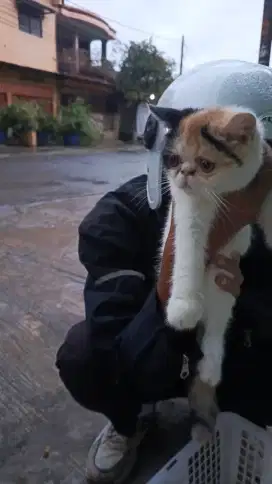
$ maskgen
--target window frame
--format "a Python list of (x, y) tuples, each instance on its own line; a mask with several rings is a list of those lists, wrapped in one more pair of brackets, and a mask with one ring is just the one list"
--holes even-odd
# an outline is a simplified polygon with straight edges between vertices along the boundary
[[(30, 35), (32, 35), (38, 38), (43, 38), (43, 16), (44, 18), (43, 12), (39, 10), (29, 6), (22, 4), (18, 6), (18, 24), (19, 30)], [(37, 24), (33, 26), (33, 22)]]

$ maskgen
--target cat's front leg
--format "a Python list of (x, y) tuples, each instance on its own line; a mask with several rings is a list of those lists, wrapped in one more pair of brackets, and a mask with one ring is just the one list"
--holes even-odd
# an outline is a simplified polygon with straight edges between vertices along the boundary
[[(221, 380), (221, 374), (224, 355), (224, 341), (228, 325), (232, 317), (232, 312), (236, 299), (231, 293), (221, 290), (216, 283), (216, 277), (221, 270), (211, 266), (207, 272), (205, 288), (205, 332), (203, 338), (201, 347), (204, 357), (199, 363), (199, 375), (202, 381), (213, 386), (217, 386)], [(227, 257), (234, 251), (241, 254), (245, 254), (250, 245), (251, 237), (251, 228), (247, 225), (237, 234), (223, 251)]]
[(187, 330), (195, 328), (196, 324), (202, 319), (204, 308), (203, 284), (205, 269), (205, 250), (208, 233), (209, 221), (203, 214), (199, 213), (198, 208), (188, 196), (176, 206), (175, 215), (174, 261), (172, 277), (172, 288), (166, 311), (167, 320), (168, 324), (178, 330)]
[[(221, 371), (224, 352), (224, 335), (227, 324), (228, 316), (224, 320), (224, 326), (218, 327), (214, 326), (210, 333), (207, 327), (203, 337), (201, 348), (204, 356), (198, 364), (198, 374), (195, 379), (189, 394), (189, 403), (192, 416), (192, 438), (198, 442), (202, 442), (208, 439), (212, 434), (215, 424), (218, 411), (216, 400), (216, 390), (217, 386), (221, 380)], [(220, 321), (217, 322), (220, 326)]]
[[(213, 327), (211, 333), (207, 327), (203, 337), (201, 348), (204, 356), (198, 364), (198, 374), (193, 384), (190, 392), (189, 401), (191, 412), (193, 416), (192, 429), (192, 438), (200, 442), (207, 440), (212, 434), (215, 424), (218, 411), (216, 400), (216, 390), (217, 386), (221, 380), (221, 371), (224, 352), (224, 336), (228, 318), (224, 318), (224, 329), (222, 324), (220, 328)], [(217, 322), (220, 326), (220, 321)]]
[(216, 336), (204, 336), (203, 341), (201, 348), (204, 355), (201, 361), (199, 362), (198, 367), (199, 376), (202, 382), (212, 387), (216, 387), (220, 383), (221, 379), (222, 371), (222, 365), (224, 354), (224, 334), (222, 331), (221, 334)]
[(199, 378), (206, 384), (216, 387), (221, 380), (222, 365), (224, 356), (224, 340), (228, 325), (232, 315), (232, 309), (235, 303), (235, 299), (229, 292), (224, 292), (217, 287), (214, 280), (215, 278), (215, 274), (219, 271), (211, 269), (209, 272), (207, 279), (206, 307), (205, 330), (201, 345), (203, 356), (198, 365)]
[(215, 277), (218, 272), (218, 269), (210, 269), (207, 275), (206, 282), (206, 315), (204, 323), (205, 331), (202, 339), (201, 348), (203, 357), (198, 364), (198, 374), (192, 386), (189, 397), (190, 406), (194, 419), (192, 430), (192, 438), (201, 442), (209, 437), (212, 433), (218, 411), (216, 401), (216, 389), (221, 380), (222, 366), (224, 355), (224, 340), (229, 320), (230, 320), (235, 299), (232, 295), (219, 289), (215, 282)]
[(166, 314), (167, 318), (167, 323), (172, 327), (178, 330), (189, 330), (195, 328), (196, 324), (201, 320), (203, 313), (203, 308), (202, 301), (196, 298), (187, 296), (186, 298), (182, 297), (177, 297), (174, 295), (172, 295), (168, 302)]
[(216, 400), (216, 388), (202, 381), (198, 375), (193, 380), (188, 396), (192, 426), (191, 433), (192, 439), (201, 443), (207, 441), (211, 436), (215, 425), (218, 412), (218, 408)]

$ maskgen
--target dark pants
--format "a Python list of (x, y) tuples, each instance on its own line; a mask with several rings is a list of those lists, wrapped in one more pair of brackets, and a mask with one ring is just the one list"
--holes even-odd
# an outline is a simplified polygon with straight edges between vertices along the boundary
[[(61, 379), (73, 398), (82, 406), (89, 410), (103, 414), (112, 422), (117, 432), (128, 436), (133, 434), (136, 428), (136, 424), (143, 404), (152, 403), (177, 397), (186, 397), (188, 389), (186, 381), (180, 379), (181, 362), (182, 356), (178, 351), (167, 355), (164, 337), (157, 336), (155, 345), (148, 351), (143, 351), (133, 367), (128, 362), (117, 360), (115, 350), (111, 346), (109, 350), (105, 348), (99, 351), (92, 348), (89, 325), (84, 321), (73, 326), (69, 331), (63, 344), (58, 351), (56, 364)], [(159, 356), (163, 354), (163, 361)], [(162, 365), (157, 364), (161, 361)]]
[[(138, 416), (144, 403), (152, 403), (178, 397), (187, 397), (190, 378), (182, 380), (180, 374), (182, 363), (182, 356), (179, 351), (173, 350), (165, 347), (165, 339), (158, 334), (157, 339), (149, 350), (132, 366), (126, 361), (122, 361), (117, 364), (115, 351), (106, 348), (99, 351), (92, 349), (90, 338), (90, 329), (87, 323), (83, 321), (72, 327), (57, 354), (57, 365), (61, 379), (73, 398), (82, 406), (92, 411), (104, 414), (113, 424), (116, 430), (121, 434), (129, 436), (135, 431)], [(272, 423), (271, 415), (272, 403), (270, 386), (258, 369), (258, 357), (247, 349), (238, 347), (238, 351), (233, 348), (231, 361), (227, 361), (227, 367), (224, 372), (223, 382), (218, 389), (218, 398), (220, 409), (224, 411), (233, 411), (261, 425)]]

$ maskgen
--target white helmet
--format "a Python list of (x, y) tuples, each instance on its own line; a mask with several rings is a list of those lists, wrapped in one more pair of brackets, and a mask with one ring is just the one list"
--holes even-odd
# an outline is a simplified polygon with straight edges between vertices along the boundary
[[(262, 65), (236, 60), (221, 60), (200, 65), (184, 75), (179, 76), (166, 90), (158, 101), (158, 106), (182, 110), (186, 108), (204, 108), (234, 104), (251, 109), (264, 123), (267, 139), (272, 139), (272, 69)], [(151, 150), (147, 167), (148, 173), (147, 190), (148, 200), (151, 208), (157, 208), (161, 202), (162, 159), (160, 155), (164, 141), (166, 130), (166, 126), (151, 117), (146, 125), (145, 140), (146, 147)]]

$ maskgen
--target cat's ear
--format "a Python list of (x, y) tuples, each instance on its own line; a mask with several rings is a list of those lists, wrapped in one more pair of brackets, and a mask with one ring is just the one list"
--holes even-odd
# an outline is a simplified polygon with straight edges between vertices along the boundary
[(163, 121), (168, 127), (172, 129), (176, 129), (180, 122), (183, 116), (182, 115), (182, 111), (176, 109), (170, 108), (166, 108), (158, 106), (153, 105), (149, 105), (151, 111), (155, 116), (158, 120)]
[(252, 139), (256, 131), (256, 125), (257, 121), (256, 118), (253, 114), (246, 112), (240, 112), (234, 114), (225, 126), (223, 130), (225, 137), (231, 140), (236, 141), (243, 143), (247, 143), (251, 139)]

